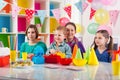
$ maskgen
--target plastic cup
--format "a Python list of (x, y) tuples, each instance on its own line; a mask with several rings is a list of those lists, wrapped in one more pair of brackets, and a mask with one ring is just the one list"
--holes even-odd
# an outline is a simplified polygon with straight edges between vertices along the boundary
[(112, 61), (112, 74), (116, 76), (120, 76), (120, 61)]
[(16, 60), (16, 50), (11, 50), (10, 53), (10, 62), (15, 62)]
[(22, 52), (22, 60), (27, 60), (27, 52)]

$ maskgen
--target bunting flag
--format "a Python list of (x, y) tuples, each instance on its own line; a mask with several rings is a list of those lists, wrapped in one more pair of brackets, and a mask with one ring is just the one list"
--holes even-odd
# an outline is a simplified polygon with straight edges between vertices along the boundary
[(71, 17), (71, 5), (64, 7), (64, 9), (68, 15), (70, 19)]
[(83, 12), (82, 7), (82, 2), (80, 1), (76, 3), (75, 4), (75, 5), (80, 12), (82, 13)]
[(95, 10), (91, 8), (90, 16), (89, 20), (90, 18), (90, 21), (95, 14), (96, 10)]
[(116, 10), (111, 10), (110, 12), (109, 10), (110, 20), (109, 25), (111, 26), (115, 26), (118, 16), (120, 11)]
[(28, 23), (29, 24), (33, 16), (33, 14), (35, 11), (30, 9), (26, 9), (25, 11), (26, 15), (26, 20)]
[(13, 19), (18, 16), (16, 15), (20, 12), (21, 8), (16, 5), (13, 4), (12, 7), (12, 15)]
[(59, 8), (57, 9), (53, 9), (52, 12), (54, 16), (58, 21), (60, 17), (60, 9)]
[(7, 4), (8, 3), (2, 0), (0, 0), (0, 10), (2, 10)]
[(88, 3), (84, 2), (82, 3), (82, 7), (83, 13), (85, 11), (88, 6)]
[(38, 10), (37, 12), (39, 17), (41, 21), (41, 25), (42, 23), (43, 25), (44, 21), (46, 14), (46, 10)]

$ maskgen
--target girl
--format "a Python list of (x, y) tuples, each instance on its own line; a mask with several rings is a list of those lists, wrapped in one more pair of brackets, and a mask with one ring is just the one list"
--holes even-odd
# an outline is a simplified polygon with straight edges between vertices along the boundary
[(38, 36), (38, 34), (39, 34), (37, 29), (36, 26), (37, 25), (31, 25), (33, 24), (29, 25), (29, 26), (26, 31), (25, 33), (27, 37), (28, 41), (29, 42), (24, 42), (21, 47), (20, 52), (20, 57), (22, 57), (22, 52), (27, 52), (28, 54), (28, 58), (32, 56), (42, 54), (42, 55), (46, 52), (47, 48), (45, 43), (42, 42), (37, 40)]
[(113, 49), (113, 40), (111, 36), (109, 34), (107, 30), (101, 30), (97, 31), (97, 32), (94, 39), (93, 46), (97, 56), (98, 60), (104, 62), (111, 62), (112, 58), (111, 56), (112, 56), (111, 52), (109, 51)]

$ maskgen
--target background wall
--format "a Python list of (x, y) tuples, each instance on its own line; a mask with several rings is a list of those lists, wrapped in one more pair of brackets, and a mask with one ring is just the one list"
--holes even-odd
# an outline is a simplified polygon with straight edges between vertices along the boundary
[[(95, 22), (94, 20), (89, 20), (91, 5), (91, 3), (88, 3), (88, 6), (82, 15), (79, 10), (78, 10), (74, 4), (79, 1), (81, 0), (66, 0), (64, 1), (63, 1), (62, 5), (65, 6), (67, 4), (72, 4), (72, 16), (70, 20), (71, 21), (75, 23), (79, 23), (79, 24), (83, 25), (83, 30), (82, 28), (83, 32), (78, 34), (80, 35), (79, 36), (83, 38), (82, 40), (83, 42), (83, 46), (84, 44), (85, 48), (90, 47), (93, 42), (94, 36), (96, 35), (88, 33), (87, 28), (90, 23)], [(119, 32), (120, 28), (120, 15), (119, 13), (117, 21), (115, 26), (111, 27), (112, 29), (112, 35), (114, 39), (114, 43), (118, 43), (119, 46), (120, 44), (120, 30)], [(116, 0), (118, 1), (114, 4), (116, 5), (110, 6), (103, 6), (103, 9), (110, 10), (120, 10), (119, 6), (120, 8), (120, 0)], [(63, 10), (62, 12), (62, 16), (67, 16), (67, 15)]]

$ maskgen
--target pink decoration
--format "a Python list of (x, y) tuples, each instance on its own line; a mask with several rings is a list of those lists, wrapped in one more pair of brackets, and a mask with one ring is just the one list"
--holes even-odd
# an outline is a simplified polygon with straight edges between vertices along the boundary
[(110, 5), (115, 4), (116, 0), (101, 0), (101, 4), (102, 3), (105, 5)]
[(70, 18), (71, 18), (71, 5), (64, 8), (64, 9), (67, 13)]
[(116, 10), (111, 10), (110, 12), (109, 10), (110, 20), (110, 24), (109, 22), (110, 26), (115, 26), (118, 16), (120, 11)]
[(111, 37), (112, 33), (112, 30), (110, 26), (104, 25), (102, 25), (98, 27), (97, 31), (102, 30), (104, 30), (108, 31), (108, 32)]
[(12, 17), (14, 18), (18, 16), (16, 15), (20, 12), (21, 8), (16, 5), (13, 4), (12, 7)]
[(88, 3), (84, 2), (82, 4), (82, 10), (85, 11), (85, 10), (88, 6)]
[(59, 8), (57, 9), (53, 9), (52, 12), (54, 16), (58, 21), (60, 17), (60, 9)]
[(69, 20), (69, 19), (65, 17), (63, 17), (59, 19), (59, 22), (61, 26), (65, 26), (67, 22), (68, 24)]
[(90, 17), (91, 20), (94, 15), (96, 11), (97, 10), (95, 10), (91, 8)]
[(34, 10), (25, 9), (27, 10), (25, 10), (26, 14), (26, 19), (29, 24), (31, 20), (31, 19), (33, 16)]
[(94, 0), (86, 0), (90, 3)]

